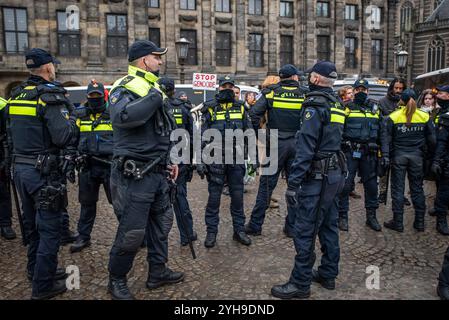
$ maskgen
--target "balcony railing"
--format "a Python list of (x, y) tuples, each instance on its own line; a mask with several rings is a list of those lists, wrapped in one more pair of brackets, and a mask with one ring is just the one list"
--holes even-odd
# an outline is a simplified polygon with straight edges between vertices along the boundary
[(420, 23), (416, 25), (416, 27), (415, 31), (426, 31), (444, 28), (449, 28), (449, 19), (445, 19), (443, 20), (437, 20), (429, 22)]

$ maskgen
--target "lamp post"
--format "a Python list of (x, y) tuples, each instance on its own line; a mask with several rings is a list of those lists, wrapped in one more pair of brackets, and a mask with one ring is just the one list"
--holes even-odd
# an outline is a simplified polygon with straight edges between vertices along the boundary
[(407, 71), (408, 55), (409, 55), (407, 51), (403, 50), (401, 50), (396, 53), (397, 64), (399, 73), (402, 78), (406, 78), (407, 74), (406, 75)]
[(187, 39), (183, 38), (181, 38), (181, 39), (175, 42), (176, 50), (178, 59), (180, 66), (180, 78), (181, 84), (184, 84), (185, 80), (184, 65), (188, 55), (188, 51), (190, 43)]

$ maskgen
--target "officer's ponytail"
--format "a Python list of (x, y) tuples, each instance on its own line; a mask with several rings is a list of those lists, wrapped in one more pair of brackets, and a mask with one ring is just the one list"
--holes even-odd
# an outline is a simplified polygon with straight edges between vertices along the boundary
[(412, 98), (411, 98), (407, 101), (409, 102), (406, 102), (402, 100), (400, 101), (400, 105), (406, 105), (405, 110), (406, 108), (406, 126), (408, 127), (412, 126), (411, 125), (412, 118), (417, 109), (417, 105), (416, 101)]

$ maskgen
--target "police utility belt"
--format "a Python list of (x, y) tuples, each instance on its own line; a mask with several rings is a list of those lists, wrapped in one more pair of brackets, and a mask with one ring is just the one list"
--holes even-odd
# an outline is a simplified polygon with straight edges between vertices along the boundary
[(42, 154), (44, 155), (33, 156), (17, 155), (13, 155), (13, 164), (25, 164), (34, 166), (38, 170), (45, 176), (50, 175), (50, 173), (59, 171), (60, 160), (61, 160), (59, 155), (49, 154)]
[(337, 153), (318, 153), (317, 155), (318, 159), (315, 158), (312, 162), (312, 164), (308, 174), (309, 179), (321, 180), (328, 175), (329, 171), (340, 169), (345, 176), (348, 171), (347, 167), (346, 158), (343, 152), (339, 152)]
[(153, 173), (161, 173), (165, 174), (167, 173), (165, 165), (158, 164), (166, 157), (161, 156), (148, 163), (141, 161), (130, 159), (125, 158), (127, 157), (120, 157), (114, 158), (114, 162), (116, 162), (118, 170), (123, 174), (125, 178), (137, 180), (141, 180), (146, 174)]
[(372, 153), (377, 155), (378, 149), (379, 151), (379, 146), (375, 143), (364, 143), (352, 142), (348, 140), (343, 143), (342, 150), (345, 152), (352, 152), (352, 157), (355, 159), (360, 159), (362, 156), (362, 154), (368, 154)]

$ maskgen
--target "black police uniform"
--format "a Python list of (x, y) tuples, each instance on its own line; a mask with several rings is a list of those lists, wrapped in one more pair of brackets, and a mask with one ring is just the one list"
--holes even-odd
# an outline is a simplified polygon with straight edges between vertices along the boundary
[[(170, 204), (169, 191), (170, 187), (165, 168), (169, 162), (170, 133), (176, 124), (169, 123), (170, 116), (163, 107), (163, 97), (157, 83), (158, 77), (153, 74), (130, 65), (128, 75), (116, 81), (110, 93), (109, 106), (113, 128), (114, 141), (113, 152), (114, 157), (111, 174), (111, 191), (114, 209), (120, 221), (115, 241), (110, 253), (109, 270), (110, 276), (109, 289), (115, 299), (131, 299), (132, 297), (126, 284), (126, 277), (132, 266), (134, 258), (147, 233), (149, 276), (146, 285), (150, 290), (165, 284), (183, 281), (184, 274), (173, 272), (166, 266), (168, 258), (168, 235), (173, 223), (173, 214)], [(144, 47), (150, 41), (137, 41), (129, 51), (142, 44)], [(146, 173), (142, 173), (150, 164), (154, 165)]]
[(79, 201), (81, 205), (80, 217), (78, 223), (78, 234), (77, 243), (71, 247), (71, 251), (75, 252), (90, 244), (91, 234), (95, 220), (99, 195), (100, 186), (103, 186), (108, 201), (112, 204), (112, 199), (110, 191), (110, 175), (112, 159), (113, 145), (113, 132), (109, 112), (106, 108), (106, 103), (102, 108), (98, 110), (87, 102), (81, 110), (77, 110), (79, 117), (77, 124), (80, 129), (80, 137), (78, 148), (80, 164), (80, 168), (78, 176), (79, 180)]
[[(193, 223), (192, 212), (191, 212), (187, 197), (187, 182), (192, 181), (193, 171), (193, 167), (189, 164), (179, 164), (179, 173), (176, 182), (177, 186), (176, 201), (174, 208), (175, 215), (180, 235), (181, 246), (187, 245), (189, 236), (192, 241), (197, 240), (197, 236), (193, 229)], [(190, 141), (190, 149), (192, 148), (193, 128), (193, 118), (189, 110), (190, 110), (188, 103), (178, 98), (170, 97), (165, 100), (166, 106), (171, 110), (176, 122), (177, 128), (186, 130), (190, 136), (189, 143)], [(186, 231), (183, 227), (183, 221), (185, 223)], [(192, 159), (190, 158), (190, 164)]]
[[(220, 154), (221, 160), (221, 164), (213, 163), (207, 166), (208, 176), (208, 187), (209, 195), (205, 215), (205, 220), (207, 228), (207, 234), (205, 242), (205, 246), (209, 248), (215, 246), (218, 229), (220, 202), (225, 181), (228, 183), (231, 200), (230, 209), (232, 217), (234, 233), (233, 238), (243, 244), (250, 245), (251, 241), (245, 233), (245, 218), (243, 205), (245, 165), (234, 162), (234, 164), (225, 164), (225, 152), (232, 152), (235, 154), (245, 152), (244, 146), (234, 145), (232, 150), (228, 150), (223, 146)], [(208, 129), (216, 129), (221, 133), (223, 142), (225, 141), (225, 130), (228, 129), (234, 130), (239, 129), (244, 131), (251, 128), (243, 103), (234, 100), (233, 102), (222, 102), (217, 98), (205, 102), (202, 110), (202, 132)]]
[(292, 192), (295, 202), (295, 221), (294, 242), (296, 250), (295, 264), (288, 283), (278, 286), (274, 286), (271, 291), (274, 296), (281, 298), (291, 298), (296, 297), (305, 298), (310, 295), (310, 287), (312, 279), (312, 269), (315, 258), (314, 250), (316, 235), (320, 241), (323, 255), (321, 261), (321, 265), (318, 269), (318, 278), (332, 281), (338, 276), (338, 266), (340, 254), (337, 220), (338, 214), (337, 208), (338, 196), (344, 186), (345, 164), (344, 154), (340, 152), (341, 142), (345, 119), (345, 113), (342, 105), (331, 88), (319, 88), (319, 91), (314, 91), (306, 95), (306, 99), (303, 105), (303, 111), (301, 127), (296, 136), (296, 143), (297, 153), (293, 163), (288, 181), (288, 192)]
[(27, 268), (29, 276), (33, 276), (33, 298), (43, 298), (48, 296), (55, 288), (54, 280), (57, 267), (57, 258), (60, 242), (62, 222), (62, 210), (67, 204), (66, 186), (61, 182), (65, 181), (61, 168), (60, 150), (66, 145), (75, 143), (79, 133), (73, 117), (69, 119), (68, 108), (70, 103), (65, 96), (66, 92), (60, 85), (51, 83), (38, 76), (32, 75), (29, 79), (13, 90), (12, 96), (7, 105), (8, 123), (8, 129), (13, 147), (13, 167), (14, 177), (22, 204), (24, 225), (26, 236), (29, 242)]
[(415, 209), (415, 217), (414, 228), (420, 231), (424, 231), (425, 198), (423, 188), (423, 158), (424, 160), (423, 148), (426, 143), (429, 148), (435, 147), (435, 141), (434, 126), (427, 113), (420, 110), (416, 110), (412, 117), (410, 125), (407, 126), (406, 110), (405, 106), (400, 106), (400, 108), (389, 115), (387, 119), (387, 127), (390, 144), (391, 170), (391, 187), (393, 218), (391, 221), (384, 223), (385, 227), (401, 232), (403, 231), (403, 216), (405, 177), (407, 172), (408, 176), (413, 205)]
[(9, 172), (7, 155), (5, 151), (7, 147), (5, 108), (7, 101), (0, 97), (0, 207), (2, 208), (0, 211), (0, 235), (8, 240), (12, 240), (16, 238), (16, 235), (13, 229), (11, 228), (12, 224), (12, 210), (11, 197), (9, 185)]
[(349, 194), (355, 187), (354, 180), (358, 171), (362, 180), (365, 194), (366, 224), (375, 231), (380, 231), (381, 228), (376, 218), (376, 211), (378, 203), (377, 167), (379, 163), (379, 155), (381, 154), (384, 159), (389, 159), (389, 148), (385, 124), (380, 115), (377, 104), (373, 100), (368, 100), (361, 104), (352, 101), (346, 105), (346, 117), (345, 126), (343, 134), (343, 141), (342, 150), (345, 154), (347, 159), (348, 173), (348, 177), (345, 183), (345, 187), (339, 197), (339, 226), (341, 230), (348, 231)]
[[(272, 194), (277, 184), (280, 173), (284, 170), (287, 178), (290, 172), (290, 168), (295, 157), (295, 135), (300, 126), (300, 114), (306, 91), (300, 87), (298, 82), (294, 80), (283, 80), (278, 84), (270, 86), (262, 91), (262, 95), (256, 103), (251, 109), (250, 116), (252, 124), (255, 129), (259, 128), (260, 120), (268, 110), (268, 115), (267, 127), (269, 135), (271, 130), (278, 129), (277, 142), (277, 150), (273, 149), (278, 155), (278, 164), (275, 174), (263, 176), (260, 179), (259, 187), (255, 205), (252, 212), (251, 217), (246, 229), (247, 233), (253, 235), (260, 235), (265, 216), (265, 213), (268, 208)], [(285, 222), (284, 231), (288, 236), (293, 236), (294, 220), (294, 211), (289, 207)], [(269, 143), (269, 139), (267, 139), (267, 150), (270, 148)]]
[[(447, 222), (447, 210), (449, 203), (449, 112), (438, 115), (436, 135), (437, 140), (433, 167), (432, 165), (433, 171), (437, 171), (437, 177), (439, 182), (435, 202), (435, 211), (437, 218), (436, 228), (438, 232), (444, 235), (449, 235), (449, 230)], [(436, 166), (439, 170), (434, 170)]]
[(449, 300), (449, 247), (448, 247), (445, 254), (443, 262), (442, 269), (439, 275), (439, 281), (437, 289), (438, 294), (442, 300)]

